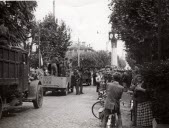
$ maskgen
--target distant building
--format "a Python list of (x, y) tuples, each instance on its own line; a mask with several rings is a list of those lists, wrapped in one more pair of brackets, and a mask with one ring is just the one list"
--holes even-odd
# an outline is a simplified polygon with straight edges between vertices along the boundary
[(86, 45), (86, 43), (84, 42), (80, 43), (75, 43), (70, 46), (69, 47), (67, 52), (66, 53), (66, 57), (70, 59), (71, 58), (75, 55), (77, 55), (78, 51), (78, 49), (80, 53), (89, 52), (93, 52), (94, 51), (92, 47), (90, 45)]

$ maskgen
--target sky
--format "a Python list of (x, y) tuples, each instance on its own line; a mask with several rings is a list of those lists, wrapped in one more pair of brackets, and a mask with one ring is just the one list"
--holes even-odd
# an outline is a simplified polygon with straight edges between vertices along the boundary
[[(111, 26), (109, 23), (109, 18), (108, 18), (111, 13), (111, 12), (108, 7), (109, 0), (55, 0), (55, 17), (60, 20), (62, 20), (71, 28), (72, 32), (72, 36), (71, 40), (74, 42), (78, 42), (78, 38), (80, 42), (86, 42), (86, 44), (90, 44), (95, 50), (106, 50), (106, 42), (108, 44), (107, 49), (109, 50), (111, 49), (111, 45), (108, 38), (108, 34), (110, 31)], [(40, 0), (36, 2), (38, 2), (38, 6), (35, 13), (36, 20), (43, 20), (43, 17), (49, 13), (53, 13), (53, 0)], [(122, 54), (123, 47), (124, 47), (122, 42), (118, 44), (117, 48), (118, 54)]]

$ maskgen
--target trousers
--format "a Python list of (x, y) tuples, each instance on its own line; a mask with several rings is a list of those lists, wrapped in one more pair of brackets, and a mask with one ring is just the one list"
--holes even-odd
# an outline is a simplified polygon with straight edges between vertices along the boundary
[(77, 81), (76, 84), (76, 94), (82, 94), (83, 92), (83, 88), (82, 81)]

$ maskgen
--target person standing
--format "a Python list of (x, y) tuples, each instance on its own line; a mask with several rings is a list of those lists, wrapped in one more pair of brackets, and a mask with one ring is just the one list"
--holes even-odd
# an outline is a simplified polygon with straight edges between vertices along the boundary
[(127, 82), (128, 84), (127, 72), (123, 72), (122, 75), (121, 84), (124, 88), (124, 91), (127, 92)]
[(107, 96), (105, 102), (105, 106), (104, 115), (102, 123), (102, 127), (105, 128), (106, 128), (106, 125), (108, 120), (108, 116), (113, 113), (117, 113), (118, 117), (118, 127), (121, 128), (122, 126), (121, 114), (120, 107), (120, 100), (122, 96), (124, 89), (124, 87), (119, 84), (120, 80), (121, 79), (119, 74), (118, 73), (114, 73), (116, 74), (113, 74), (113, 77), (114, 81), (112, 82), (107, 83)]
[(91, 73), (89, 68), (87, 71), (87, 73), (88, 77), (87, 82), (90, 87), (91, 84)]
[(150, 96), (149, 98), (148, 90), (146, 88), (146, 83), (144, 83), (143, 78), (140, 74), (138, 77), (137, 75), (137, 82), (135, 86), (133, 87), (134, 89), (134, 97), (136, 101), (136, 105), (134, 106), (135, 108), (135, 118), (134, 122), (136, 126), (143, 127), (147, 127), (145, 128), (152, 127), (152, 121), (153, 119), (151, 107)]
[(100, 73), (95, 74), (97, 75), (96, 80), (96, 92), (99, 92), (100, 85), (101, 77)]
[[(82, 84), (82, 78), (81, 71), (79, 69), (75, 72), (76, 86), (76, 95), (80, 95), (80, 94), (82, 91), (82, 86), (81, 88)], [(80, 90), (79, 91), (79, 89), (80, 89)]]
[(53, 57), (51, 63), (51, 75), (59, 76), (58, 75), (58, 67), (57, 66), (58, 62), (58, 58), (57, 57)]
[(136, 67), (135, 68), (132, 72), (132, 78), (131, 85), (128, 92), (131, 93), (133, 102), (133, 108), (132, 112), (133, 110), (132, 114), (133, 118), (132, 121), (132, 125), (135, 126), (137, 125), (137, 102), (136, 97), (135, 93), (136, 95), (135, 91), (136, 93), (135, 89), (137, 85), (138, 84), (142, 82), (142, 77), (141, 77), (139, 69)]
[(74, 73), (75, 77), (75, 83), (76, 81), (75, 87), (76, 91), (76, 95), (79, 95), (79, 80), (80, 78), (77, 68)]
[(82, 67), (79, 71), (80, 80), (79, 83), (80, 90), (80, 94), (84, 94), (83, 91), (83, 86), (82, 82), (83, 84), (82, 79), (82, 73), (83, 75)]
[(96, 73), (96, 69), (94, 69), (93, 72), (93, 86), (96, 86), (96, 77), (97, 77)]
[(74, 86), (76, 89), (76, 75), (75, 77), (76, 74), (74, 69), (71, 74), (71, 81), (72, 93), (74, 89)]
[(64, 65), (65, 69), (68, 69), (69, 67), (68, 62), (68, 58), (64, 58)]

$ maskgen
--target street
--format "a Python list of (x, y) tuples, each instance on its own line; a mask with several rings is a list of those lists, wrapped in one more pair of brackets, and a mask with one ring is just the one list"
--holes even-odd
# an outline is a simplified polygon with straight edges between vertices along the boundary
[[(75, 92), (71, 93), (66, 96), (64, 96), (57, 94), (48, 93), (46, 97), (45, 95), (42, 108), (38, 109), (34, 109), (32, 103), (24, 103), (22, 107), (15, 110), (9, 114), (4, 116), (0, 121), (0, 128), (69, 128), (100, 128), (100, 121), (93, 116), (91, 110), (91, 108), (94, 102), (96, 102), (97, 97), (96, 88), (95, 86), (84, 86), (84, 94), (82, 95), (75, 95)], [(127, 94), (123, 95), (121, 106), (122, 104), (122, 117), (124, 128), (129, 128), (130, 122), (128, 103), (129, 100)]]

